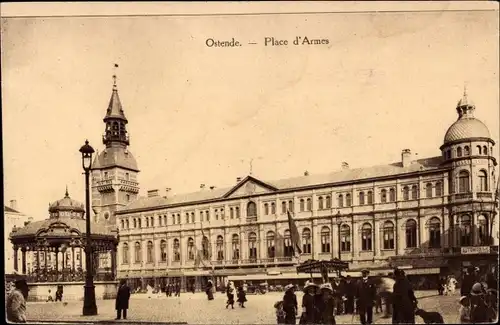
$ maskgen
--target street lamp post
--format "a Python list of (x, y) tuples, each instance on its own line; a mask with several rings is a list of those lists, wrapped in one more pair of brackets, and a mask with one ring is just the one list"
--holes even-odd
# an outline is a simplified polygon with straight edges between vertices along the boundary
[(336, 220), (338, 232), (338, 259), (341, 260), (341, 236), (340, 227), (342, 222), (340, 218), (341, 218), (341, 216), (340, 211), (338, 211), (336, 216)]
[(93, 250), (91, 246), (90, 205), (90, 193), (89, 182), (92, 159), (92, 154), (94, 153), (94, 149), (90, 146), (88, 140), (86, 140), (84, 145), (79, 149), (82, 155), (82, 165), (85, 173), (86, 197), (86, 242), (85, 246), (86, 268), (86, 273), (84, 291), (84, 296), (83, 315), (86, 316), (97, 315), (97, 310), (95, 294), (95, 289), (93, 281), (93, 273), (92, 260)]

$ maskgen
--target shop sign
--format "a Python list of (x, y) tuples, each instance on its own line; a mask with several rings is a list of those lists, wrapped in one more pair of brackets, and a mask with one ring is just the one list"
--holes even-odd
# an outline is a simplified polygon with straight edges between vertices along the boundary
[(461, 247), (461, 254), (466, 255), (485, 254), (489, 254), (490, 252), (490, 247), (488, 246), (482, 246), (480, 247)]

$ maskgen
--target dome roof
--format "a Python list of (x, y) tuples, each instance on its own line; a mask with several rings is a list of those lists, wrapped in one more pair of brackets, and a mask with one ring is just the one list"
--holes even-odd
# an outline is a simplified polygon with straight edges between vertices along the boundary
[(473, 117), (469, 117), (465, 118), (461, 118), (451, 125), (447, 131), (444, 138), (444, 143), (447, 143), (459, 140), (463, 140), (471, 138), (491, 138), (490, 133), (488, 129), (484, 123), (477, 119)]
[(66, 211), (85, 212), (84, 205), (78, 201), (74, 200), (69, 197), (68, 190), (66, 189), (65, 197), (49, 205), (49, 212)]
[(139, 171), (138, 166), (136, 160), (130, 152), (125, 148), (118, 146), (116, 147), (108, 147), (103, 151), (97, 154), (93, 163), (92, 169), (102, 169), (108, 167), (121, 167), (135, 171)]

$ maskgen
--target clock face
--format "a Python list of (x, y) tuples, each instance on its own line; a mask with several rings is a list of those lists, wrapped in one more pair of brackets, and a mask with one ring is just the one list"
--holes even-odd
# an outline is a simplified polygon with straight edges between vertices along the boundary
[(254, 193), (256, 188), (255, 184), (254, 184), (250, 182), (248, 183), (247, 183), (245, 187), (246, 187), (246, 189), (247, 193), (252, 194)]

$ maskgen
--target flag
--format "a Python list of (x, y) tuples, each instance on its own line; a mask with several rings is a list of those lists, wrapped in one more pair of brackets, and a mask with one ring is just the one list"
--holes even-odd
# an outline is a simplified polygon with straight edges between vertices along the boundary
[(300, 241), (300, 235), (298, 231), (298, 229), (292, 216), (289, 210), (287, 210), (288, 219), (289, 227), (291, 234), (292, 247), (294, 254), (294, 255), (298, 255), (302, 253)]

